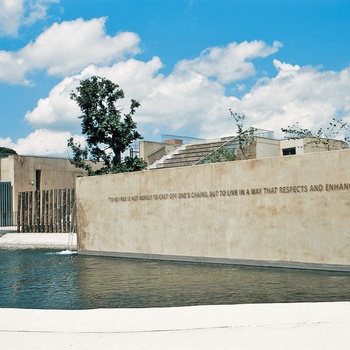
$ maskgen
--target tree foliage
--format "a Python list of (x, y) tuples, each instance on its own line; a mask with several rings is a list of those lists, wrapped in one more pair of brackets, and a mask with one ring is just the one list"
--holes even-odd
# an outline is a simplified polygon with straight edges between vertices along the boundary
[(251, 128), (245, 129), (244, 124), (246, 117), (245, 115), (240, 113), (234, 112), (230, 109), (229, 111), (235, 122), (236, 126), (236, 133), (237, 135), (230, 140), (227, 141), (227, 143), (208, 155), (208, 157), (201, 162), (203, 163), (208, 162), (212, 163), (229, 161), (233, 161), (237, 160), (239, 152), (244, 159), (250, 159), (250, 153), (249, 146), (254, 134), (255, 128)]
[[(335, 149), (336, 145), (342, 148), (349, 148), (350, 133), (350, 125), (341, 119), (332, 118), (332, 120), (325, 129), (320, 128), (315, 132), (311, 130), (301, 128), (298, 122), (292, 125), (281, 129), (285, 136), (286, 139), (307, 139), (305, 144), (308, 145), (312, 144), (317, 147), (321, 147), (330, 150)], [(230, 109), (230, 113), (234, 120), (236, 125), (236, 136), (203, 159), (200, 163), (213, 163), (227, 161), (233, 161), (239, 158), (238, 154), (240, 153), (243, 159), (248, 159), (251, 157), (250, 150), (251, 141), (253, 140), (254, 134), (257, 129), (251, 127), (246, 129), (244, 126), (246, 115), (234, 112)]]
[(239, 114), (241, 113), (233, 112), (231, 109), (229, 110), (231, 115), (234, 119), (236, 124), (236, 131), (237, 135), (235, 139), (238, 140), (238, 147), (240, 151), (245, 159), (249, 159), (250, 158), (249, 145), (251, 140), (253, 139), (254, 133), (256, 129), (252, 127), (245, 129), (244, 124), (246, 117), (244, 114)]
[[(140, 106), (139, 102), (135, 100), (131, 100), (130, 111), (124, 115), (122, 108), (117, 106), (118, 100), (124, 99), (124, 92), (118, 85), (105, 78), (95, 76), (81, 81), (75, 92), (72, 92), (70, 96), (72, 100), (76, 101), (82, 113), (81, 117), (82, 134), (86, 136), (86, 145), (84, 148), (71, 137), (68, 141), (68, 146), (73, 150), (73, 156), (70, 162), (77, 167), (87, 170), (89, 175), (94, 175), (142, 170), (146, 167), (146, 163), (142, 159), (129, 157), (122, 159), (122, 155), (130, 146), (135, 141), (142, 138), (140, 134), (136, 131), (136, 124), (133, 119), (136, 109)], [(103, 166), (95, 171), (88, 161), (95, 163), (102, 162)]]
[[(208, 162), (213, 163), (229, 161), (234, 161), (237, 159), (236, 150), (234, 149), (228, 149), (222, 146), (216, 150), (210, 154), (209, 154), (207, 158)], [(205, 159), (204, 161), (201, 163), (205, 163)]]
[(341, 144), (343, 148), (348, 148), (348, 144), (350, 140), (346, 134), (350, 134), (350, 125), (341, 119), (332, 118), (332, 120), (325, 129), (321, 127), (315, 132), (306, 128), (304, 129), (300, 127), (298, 122), (286, 128), (281, 128), (281, 132), (285, 133), (285, 138), (290, 139), (296, 139), (307, 138), (311, 139), (306, 144), (312, 144), (318, 147), (323, 147), (329, 150), (333, 149), (335, 139), (339, 139), (341, 137), (341, 141), (345, 141)]
[(2, 156), (15, 155), (13, 154), (17, 155), (17, 152), (15, 150), (5, 147), (0, 147), (0, 156)]

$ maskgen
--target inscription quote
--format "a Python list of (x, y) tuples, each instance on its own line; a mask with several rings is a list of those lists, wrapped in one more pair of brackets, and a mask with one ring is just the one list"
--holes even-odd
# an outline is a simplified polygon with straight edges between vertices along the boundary
[(129, 202), (159, 200), (174, 200), (178, 199), (182, 200), (204, 198), (229, 197), (265, 195), (290, 194), (304, 194), (312, 192), (322, 192), (345, 191), (350, 191), (350, 183), (338, 183), (332, 184), (328, 183), (326, 184), (302, 185), (271, 187), (264, 187), (241, 189), (230, 189), (208, 190), (202, 191), (180, 192), (134, 195), (111, 196), (107, 197), (110, 202)]

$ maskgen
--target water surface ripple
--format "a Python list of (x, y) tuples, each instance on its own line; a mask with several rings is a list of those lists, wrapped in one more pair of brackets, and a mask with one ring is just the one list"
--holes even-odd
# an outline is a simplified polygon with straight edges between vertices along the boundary
[(10, 250), (0, 249), (0, 308), (59, 309), (126, 308), (169, 307), (177, 306), (258, 303), (350, 301), (350, 273), (269, 268), (244, 267), (227, 265), (204, 264), (109, 258), (105, 257), (91, 257), (74, 254), (55, 254), (58, 252), (43, 250)]

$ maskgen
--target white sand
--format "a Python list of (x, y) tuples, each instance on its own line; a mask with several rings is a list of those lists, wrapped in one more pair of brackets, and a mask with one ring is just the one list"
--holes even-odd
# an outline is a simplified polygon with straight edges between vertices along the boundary
[[(350, 349), (350, 302), (331, 303), (257, 304), (249, 305), (203, 306), (174, 308), (128, 309), (62, 310), (0, 309), (0, 349), (69, 349), (73, 350), (98, 349), (150, 349), (202, 349), (237, 349), (241, 350), (254, 349), (270, 349), (345, 350)], [(68, 244), (69, 234), (21, 234), (9, 233), (0, 237), (0, 247), (39, 247), (61, 248)]]

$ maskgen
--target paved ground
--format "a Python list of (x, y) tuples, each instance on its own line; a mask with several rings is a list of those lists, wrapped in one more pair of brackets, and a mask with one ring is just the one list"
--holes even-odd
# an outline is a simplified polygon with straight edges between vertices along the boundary
[[(76, 310), (72, 311), (62, 310), (0, 309), (0, 349), (43, 349), (48, 350), (69, 349), (73, 350), (98, 349), (143, 349), (147, 350), (164, 349), (221, 349), (257, 350), (272, 349), (284, 350), (293, 349), (322, 350), (346, 350), (350, 349), (350, 302), (338, 303), (307, 303), (204, 306), (173, 308)], [(24, 248), (42, 246), (53, 248), (68, 247), (69, 234), (23, 234), (9, 233), (0, 237), (0, 247), (11, 247)]]
[(350, 303), (307, 303), (303, 304), (273, 304), (187, 307), (179, 308), (144, 309), (106, 309), (70, 311), (50, 310), (0, 309), (0, 349), (69, 349), (73, 350), (94, 349), (126, 349), (131, 350), (150, 349), (218, 349), (222, 350), (229, 349), (283, 349), (348, 350), (350, 346)]
[(0, 234), (0, 248), (13, 248), (20, 249), (35, 248), (39, 248), (72, 249), (77, 249), (77, 234), (61, 233), (19, 233), (11, 232), (7, 233)]

